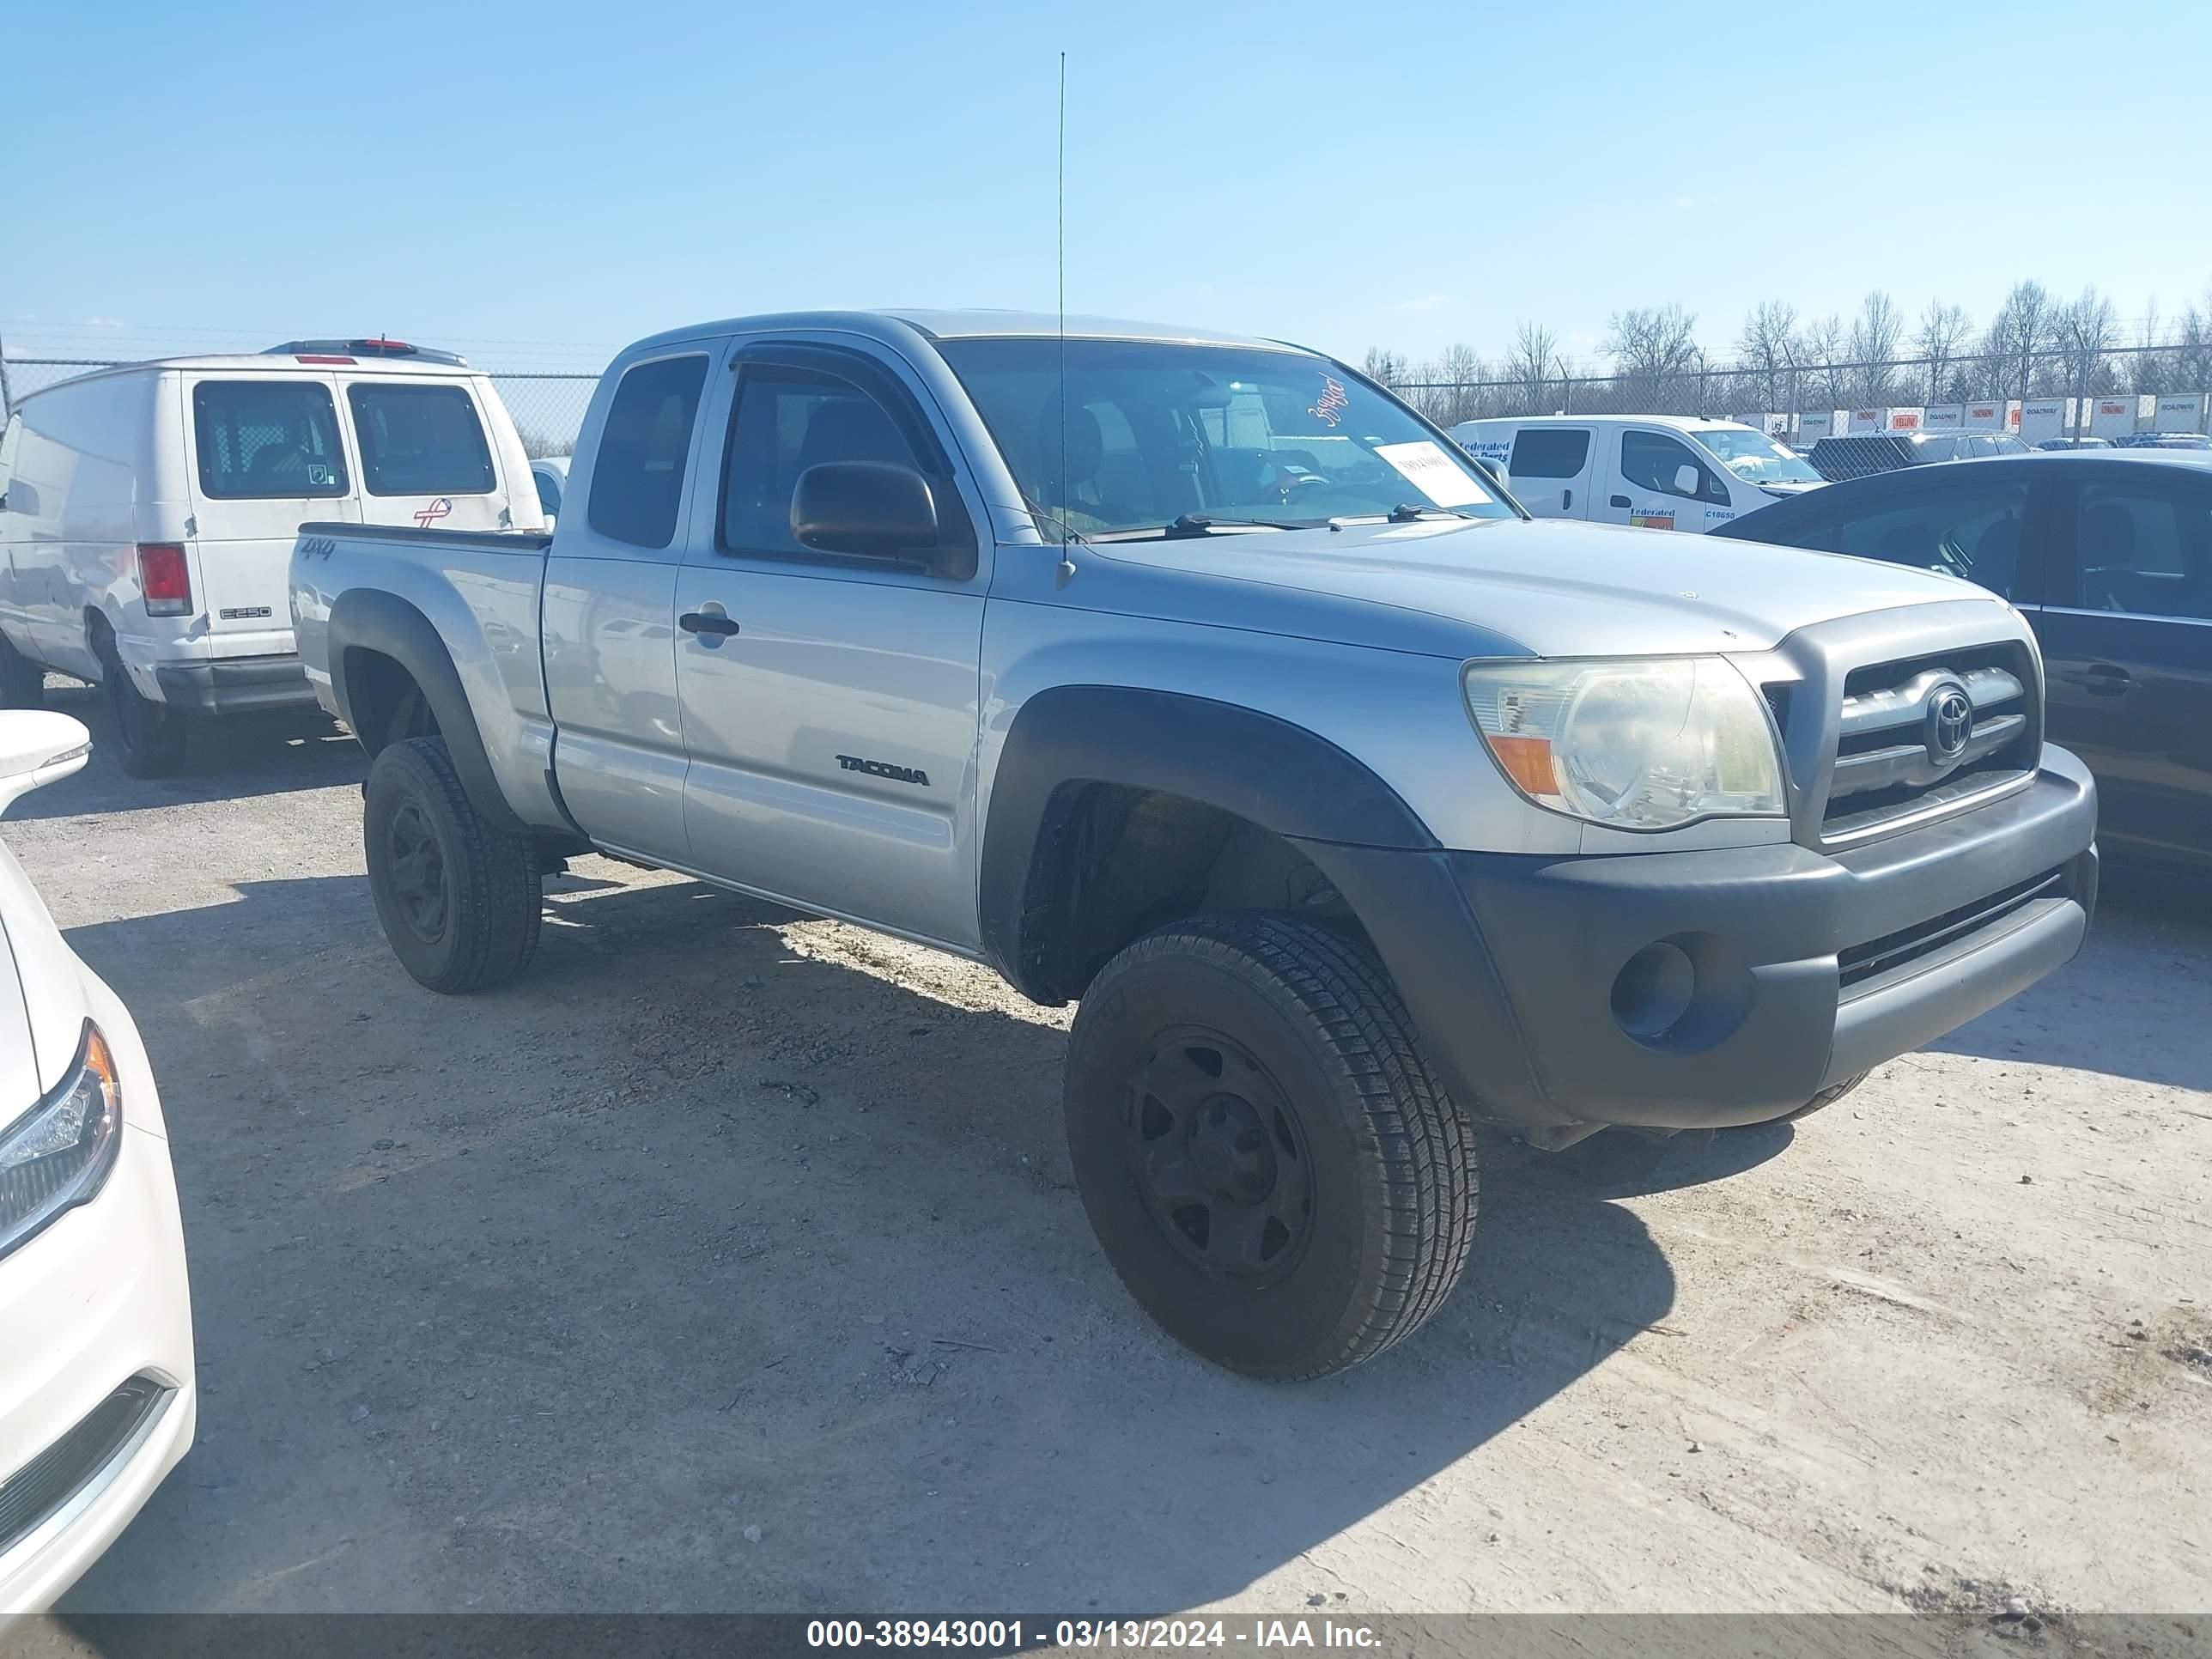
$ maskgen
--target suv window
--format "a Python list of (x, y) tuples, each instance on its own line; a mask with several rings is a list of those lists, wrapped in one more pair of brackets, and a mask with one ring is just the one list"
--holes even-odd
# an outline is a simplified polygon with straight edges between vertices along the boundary
[(489, 494), (495, 486), (489, 447), (470, 395), (464, 386), (356, 383), (348, 388), (368, 493), (379, 496)]
[(2073, 601), (2084, 608), (2160, 617), (2212, 620), (2212, 489), (2186, 488), (2178, 481), (2089, 485), (2082, 491), (2075, 522), (2077, 591)]
[(2010, 599), (2020, 588), (2027, 487), (2026, 482), (1982, 482), (1952, 477), (1934, 487), (1919, 480), (1899, 493), (1881, 489), (1871, 499), (1819, 520), (1808, 535), (1792, 538), (1794, 544), (1936, 571), (1971, 580)]
[(588, 499), (587, 522), (595, 532), (629, 544), (648, 549), (667, 548), (675, 535), (696, 416), (705, 379), (708, 357), (694, 354), (636, 364), (623, 374), (610, 405), (593, 466)]
[(1516, 434), (1506, 467), (1511, 478), (1571, 478), (1578, 476), (1586, 466), (1592, 434), (1587, 429), (1526, 428)]
[(272, 380), (258, 381), (203, 381), (193, 392), (195, 439), (201, 491), (213, 499), (295, 499), (343, 496), (350, 488), (331, 391), (322, 383), (301, 380)]
[[(1725, 486), (1686, 444), (1659, 434), (1633, 429), (1623, 432), (1620, 469), (1626, 481), (1641, 488), (1679, 498), (1727, 506), (1730, 497)], [(1687, 492), (1677, 488), (1675, 474), (1684, 464), (1696, 467), (1698, 476), (1698, 488)]]
[(848, 461), (888, 463), (924, 470), (893, 417), (878, 401), (854, 384), (827, 374), (777, 366), (747, 367), (729, 432), (722, 477), (720, 550), (725, 553), (815, 556), (793, 537), (789, 519), (793, 496), (800, 473), (818, 464)]

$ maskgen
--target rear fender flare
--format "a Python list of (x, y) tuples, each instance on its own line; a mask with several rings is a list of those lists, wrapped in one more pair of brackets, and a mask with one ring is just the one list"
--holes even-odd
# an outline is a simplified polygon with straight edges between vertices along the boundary
[(356, 686), (349, 653), (356, 649), (377, 653), (397, 662), (413, 679), (430, 708), (471, 804), (489, 823), (512, 834), (528, 834), (530, 830), (513, 811), (499, 786), (459, 673), (448, 649), (428, 617), (405, 599), (380, 590), (356, 589), (342, 594), (332, 606), (326, 630), (333, 696), (340, 714), (367, 749), (369, 741), (353, 707)]

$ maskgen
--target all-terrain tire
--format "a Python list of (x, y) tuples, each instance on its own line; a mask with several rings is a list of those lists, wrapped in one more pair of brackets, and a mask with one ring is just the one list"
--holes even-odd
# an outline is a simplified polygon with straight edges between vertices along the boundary
[(1139, 1304), (1176, 1339), (1224, 1368), (1285, 1382), (1317, 1377), (1371, 1358), (1419, 1328), (1446, 1300), (1469, 1257), (1477, 1206), (1474, 1126), (1430, 1077), (1407, 1011), (1383, 968), (1360, 945), (1308, 922), (1268, 914), (1237, 914), (1177, 921), (1136, 942), (1109, 961), (1085, 993), (1073, 1024), (1066, 1067), (1066, 1123), (1079, 1193), (1109, 1262)]
[(45, 678), (43, 668), (22, 656), (3, 634), (0, 634), (0, 708), (13, 709), (37, 708), (43, 701)]
[(447, 994), (489, 989), (511, 979), (528, 963), (538, 945), (543, 911), (536, 849), (527, 837), (490, 824), (476, 810), (459, 780), (442, 738), (418, 738), (386, 746), (372, 763), (364, 800), (364, 848), (372, 894), (386, 935), (406, 971), (427, 988)]
[(172, 775), (182, 769), (187, 754), (188, 720), (183, 712), (167, 704), (149, 700), (139, 693), (120, 660), (112, 639), (102, 635), (94, 645), (102, 668), (101, 688), (116, 732), (118, 761), (125, 773), (135, 778), (153, 779)]

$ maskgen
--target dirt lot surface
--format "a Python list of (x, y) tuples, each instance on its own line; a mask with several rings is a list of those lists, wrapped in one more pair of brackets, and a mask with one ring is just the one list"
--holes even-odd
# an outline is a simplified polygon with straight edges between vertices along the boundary
[[(1808, 1122), (1676, 1149), (1652, 1176), (1615, 1185), (1503, 1143), (1490, 1147), (1475, 1262), (1455, 1303), (1416, 1340), (1355, 1374), (1288, 1389), (1248, 1383), (1188, 1357), (1138, 1315), (1094, 1249), (1067, 1175), (1058, 1114), (1066, 1016), (1026, 1006), (984, 970), (941, 955), (592, 858), (552, 884), (544, 947), (522, 981), (477, 1000), (439, 999), (406, 979), (379, 934), (361, 872), (357, 750), (315, 721), (227, 732), (179, 781), (134, 783), (102, 756), (0, 826), (79, 951), (135, 1009), (161, 1078), (186, 1218), (204, 1387), (201, 1443), (70, 1602), (77, 1609), (1026, 1609), (1743, 1610), (2205, 1609), (2212, 1588), (2212, 922), (2165, 890), (2111, 895), (2085, 955), (2062, 974)], [(55, 699), (105, 729), (89, 695)]]

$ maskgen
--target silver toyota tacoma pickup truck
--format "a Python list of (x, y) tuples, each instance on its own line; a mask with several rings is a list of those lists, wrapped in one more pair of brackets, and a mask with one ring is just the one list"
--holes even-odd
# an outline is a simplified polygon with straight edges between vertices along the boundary
[(2045, 744), (2042, 665), (2022, 617), (1985, 591), (1887, 564), (1656, 532), (1531, 521), (1437, 429), (1346, 364), (1285, 344), (1091, 319), (920, 313), (781, 315), (713, 323), (643, 340), (609, 368), (580, 433), (565, 508), (552, 535), (303, 525), (292, 559), (290, 603), (312, 684), (374, 757), (365, 790), (366, 861), (380, 921), (406, 970), (434, 991), (475, 992), (512, 978), (536, 946), (544, 873), (591, 849), (893, 933), (986, 963), (1040, 1005), (1079, 1002), (1066, 1060), (1066, 1126), (1082, 1202), (1133, 1298), (1176, 1338), (1221, 1364), (1267, 1378), (1309, 1378), (1364, 1360), (1419, 1328), (1454, 1286), (1474, 1237), (1477, 1124), (1506, 1125), (1535, 1146), (1752, 1124), (1804, 1114), (2064, 963), (2080, 947), (2096, 893), (2094, 787), (2074, 757)]

